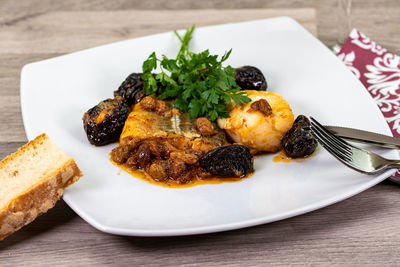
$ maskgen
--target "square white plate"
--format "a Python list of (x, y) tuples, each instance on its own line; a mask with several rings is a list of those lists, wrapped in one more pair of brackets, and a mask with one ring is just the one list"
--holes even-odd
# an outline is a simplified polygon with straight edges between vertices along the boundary
[[(240, 182), (211, 185), (203, 185), (182, 189), (170, 189), (156, 186), (135, 178), (120, 170), (109, 161), (109, 153), (116, 144), (98, 147), (89, 144), (82, 126), (82, 114), (103, 99), (109, 98), (129, 73), (141, 71), (142, 63), (152, 51), (174, 57), (179, 49), (179, 42), (172, 32), (168, 32), (106, 45), (27, 65), (22, 69), (21, 86), (21, 102), (24, 123), (28, 139), (32, 139), (44, 131), (63, 149), (74, 158), (84, 174), (81, 180), (65, 191), (64, 199), (71, 208), (89, 223), (101, 231), (123, 235), (158, 236), (206, 233), (240, 228), (274, 221), (305, 213), (326, 206), (354, 195), (380, 182), (395, 171), (390, 171), (380, 175), (368, 176), (360, 174), (344, 166), (322, 149), (318, 150), (316, 156), (302, 163), (273, 163), (273, 155), (261, 156), (255, 160), (255, 175)], [(233, 66), (253, 65), (261, 69), (267, 78), (269, 91), (278, 92), (287, 100), (296, 116), (300, 114), (311, 115), (326, 124), (349, 126), (390, 135), (390, 131), (379, 110), (359, 81), (346, 68), (324, 45), (293, 20), (285, 17), (200, 28), (196, 28), (191, 45), (193, 51), (209, 50), (220, 55), (232, 47), (233, 51), (227, 63)], [(398, 158), (398, 152), (386, 151), (383, 155), (392, 158)]]

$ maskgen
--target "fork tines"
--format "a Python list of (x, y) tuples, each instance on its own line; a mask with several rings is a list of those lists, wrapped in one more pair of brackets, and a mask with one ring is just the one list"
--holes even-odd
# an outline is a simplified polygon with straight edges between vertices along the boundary
[(355, 146), (345, 141), (341, 138), (337, 136), (323, 126), (317, 121), (314, 118), (310, 117), (311, 121), (311, 131), (320, 144), (331, 154), (347, 166), (362, 173), (373, 175), (391, 168), (400, 169), (400, 161), (390, 160), (372, 152)]
[(325, 149), (334, 156), (342, 162), (349, 166), (353, 160), (352, 156), (353, 154), (352, 149), (352, 145), (335, 135), (323, 126), (317, 121), (314, 118), (310, 117), (311, 121), (311, 130), (314, 136)]

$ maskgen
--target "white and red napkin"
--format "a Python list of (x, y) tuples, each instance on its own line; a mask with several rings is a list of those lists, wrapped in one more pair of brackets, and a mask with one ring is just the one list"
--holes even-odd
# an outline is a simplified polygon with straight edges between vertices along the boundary
[[(355, 29), (354, 29), (337, 55), (352, 72), (363, 84), (380, 109), (390, 128), (394, 137), (400, 138), (400, 57), (389, 52)], [(392, 181), (400, 182), (400, 170), (395, 175), (395, 177), (391, 177)]]

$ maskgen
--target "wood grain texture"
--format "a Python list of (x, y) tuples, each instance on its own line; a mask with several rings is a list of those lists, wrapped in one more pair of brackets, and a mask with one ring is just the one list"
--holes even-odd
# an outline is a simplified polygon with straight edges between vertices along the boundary
[[(398, 226), (400, 198), (399, 186), (389, 182), (384, 182), (350, 199), (311, 213), (278, 222), (245, 229), (221, 233), (181, 237), (150, 238), (113, 236), (98, 231), (82, 220), (62, 201), (46, 214), (0, 243), (0, 266), (9, 266), (189, 266), (365, 266), (398, 266), (400, 261), (400, 230)], [(185, 27), (195, 22), (199, 25), (206, 25), (247, 20), (280, 15), (288, 15), (296, 18), (327, 45), (334, 44), (336, 31), (335, 0), (286, 0), (174, 0), (113, 0), (66, 0), (62, 1), (44, 0), (0, 0), (0, 115), (0, 158), (13, 152), (26, 141), (20, 110), (19, 95), (20, 70), (25, 64), (82, 49), (128, 38)], [(400, 2), (396, 0), (353, 0), (353, 25), (393, 52), (400, 53)]]
[(39, 53), (37, 54), (6, 54), (0, 52), (0, 115), (0, 142), (22, 142), (27, 141), (22, 121), (20, 102), (20, 92), (19, 88), (20, 80), (20, 73), (23, 66), (28, 63), (60, 55), (60, 54)]
[(271, 9), (245, 10), (188, 10), (166, 11), (133, 10), (108, 12), (104, 11), (55, 12), (39, 14), (19, 20), (9, 21), (3, 24), (3, 28), (0, 32), (0, 52), (5, 53), (66, 53), (126, 39), (188, 27), (194, 24), (198, 26), (212, 25), (224, 23), (237, 22), (280, 16), (289, 16), (294, 18), (316, 36), (316, 15), (314, 9)]
[[(240, 0), (148, 0), (115, 0), (111, 1), (107, 0), (88, 0), (84, 1), (78, 0), (59, 1), (49, 0), (18, 0), (17, 4), (15, 0), (2, 0), (0, 3), (0, 25), (10, 25), (24, 21), (54, 11), (103, 11), (136, 10), (192, 10), (215, 9), (275, 9), (312, 8), (316, 9), (317, 15), (317, 30), (319, 38), (329, 46), (335, 43), (337, 30), (336, 23), (336, 16), (337, 0), (248, 0), (244, 1)], [(360, 30), (391, 51), (399, 55), (400, 31), (400, 5), (398, 0), (352, 0), (352, 25)]]

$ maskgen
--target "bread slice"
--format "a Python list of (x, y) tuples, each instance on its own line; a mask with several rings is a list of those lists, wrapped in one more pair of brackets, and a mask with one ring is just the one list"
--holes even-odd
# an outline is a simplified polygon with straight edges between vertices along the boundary
[(31, 222), (38, 216), (46, 212), (55, 205), (62, 195), (65, 188), (79, 179), (82, 175), (80, 170), (72, 158), (67, 155), (50, 140), (46, 134), (42, 134), (22, 147), (15, 153), (8, 156), (0, 162), (0, 240), (21, 228)]

